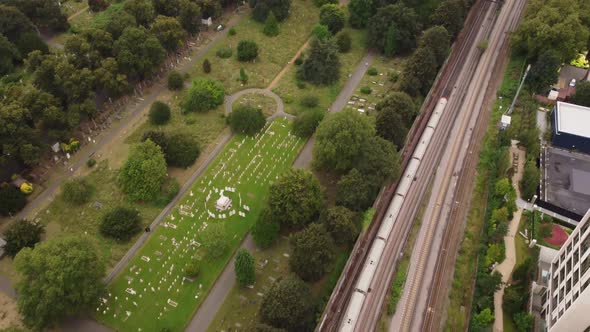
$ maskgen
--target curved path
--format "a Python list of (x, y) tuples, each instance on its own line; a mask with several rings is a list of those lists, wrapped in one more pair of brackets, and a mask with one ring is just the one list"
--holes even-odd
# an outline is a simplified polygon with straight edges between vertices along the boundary
[(232, 95), (225, 97), (225, 115), (229, 115), (232, 111), (232, 107), (234, 102), (244, 95), (253, 94), (257, 94), (266, 96), (272, 99), (276, 102), (276, 109), (271, 116), (267, 118), (267, 121), (271, 121), (278, 117), (282, 117), (291, 119), (295, 117), (290, 114), (284, 113), (284, 105), (282, 99), (278, 95), (268, 89), (250, 88), (248, 89), (242, 90)]

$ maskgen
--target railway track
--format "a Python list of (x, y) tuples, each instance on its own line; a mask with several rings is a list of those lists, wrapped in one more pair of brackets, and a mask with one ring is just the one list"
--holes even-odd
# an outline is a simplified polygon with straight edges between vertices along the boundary
[[(477, 1), (472, 8), (465, 23), (465, 27), (453, 46), (452, 53), (441, 72), (423, 105), (421, 113), (410, 132), (408, 141), (402, 153), (402, 170), (406, 167), (419, 141), (421, 134), (424, 130), (436, 103), (443, 94), (447, 94), (455, 88), (452, 83), (457, 80), (468, 55), (468, 47), (474, 44), (481, 22), (483, 13), (487, 12), (490, 5), (488, 1)], [(396, 182), (390, 186), (386, 187), (377, 202), (377, 212), (369, 229), (360, 237), (355, 246), (349, 260), (327, 305), (317, 330), (322, 331), (333, 331), (338, 328), (344, 311), (349, 300), (356, 280), (362, 268), (362, 263), (366, 257), (370, 246), (380, 225), (389, 204), (395, 192)], [(404, 244), (409, 232), (405, 231), (402, 236), (395, 241)], [(409, 227), (413, 223), (407, 223)]]

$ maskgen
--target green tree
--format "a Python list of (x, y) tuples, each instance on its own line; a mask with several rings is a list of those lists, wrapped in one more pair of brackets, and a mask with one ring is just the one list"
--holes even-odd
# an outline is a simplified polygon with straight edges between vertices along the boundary
[(439, 67), (443, 65), (447, 57), (450, 50), (450, 39), (451, 37), (448, 32), (444, 26), (433, 26), (423, 32), (423, 34), (419, 42), (419, 47), (429, 48), (433, 54)]
[(484, 331), (493, 323), (494, 319), (494, 315), (491, 310), (490, 308), (486, 308), (481, 311), (473, 316), (471, 320), (471, 327), (473, 331)]
[(485, 257), (486, 266), (491, 266), (495, 263), (500, 263), (503, 259), (505, 256), (504, 247), (503, 247), (498, 244), (492, 244), (488, 246), (488, 249), (486, 253), (486, 259)]
[(13, 222), (13, 223), (8, 227), (3, 236), (6, 243), (4, 247), (4, 250), (7, 255), (14, 257), (25, 247), (33, 248), (41, 239), (41, 237), (44, 232), (44, 226), (41, 224), (36, 224), (24, 219)]
[(0, 75), (5, 75), (11, 73), (15, 67), (15, 63), (21, 59), (20, 52), (19, 52), (15, 45), (10, 42), (6, 37), (0, 34)]
[(152, 1), (138, 0), (127, 0), (124, 4), (124, 10), (133, 16), (136, 20), (138, 24), (147, 27), (152, 23), (155, 17), (155, 12)]
[(314, 158), (314, 165), (317, 169), (328, 170), (338, 173), (344, 173), (351, 169), (360, 153), (361, 148), (366, 141), (375, 134), (374, 126), (369, 117), (352, 110), (346, 110), (341, 112), (328, 115), (320, 124), (317, 129), (313, 152)]
[(105, 1), (107, 0), (88, 0), (87, 2), (89, 7), (91, 11), (96, 13), (102, 11), (106, 9), (110, 5)]
[(234, 132), (240, 133), (252, 136), (259, 132), (265, 126), (266, 122), (265, 118), (260, 108), (247, 105), (240, 105), (235, 108), (229, 116), (228, 119), (230, 126)]
[(199, 156), (201, 151), (200, 143), (190, 135), (181, 133), (173, 134), (167, 135), (166, 139), (167, 141), (166, 148), (162, 148), (165, 156), (166, 162), (169, 166), (187, 168), (192, 165)]
[(161, 187), (166, 177), (166, 163), (161, 148), (150, 140), (144, 142), (136, 145), (131, 149), (128, 159), (120, 170), (118, 177), (118, 183), (121, 189), (128, 197), (132, 201), (152, 201), (158, 196)]
[(22, 34), (30, 32), (35, 32), (35, 27), (29, 18), (23, 14), (20, 10), (15, 7), (2, 4), (0, 4), (0, 34), (3, 34), (10, 42), (15, 43), (19, 38)]
[(46, 29), (58, 31), (66, 31), (69, 27), (66, 15), (62, 12), (60, 3), (55, 1), (35, 0), (4, 0), (3, 2), (9, 5), (17, 8), (33, 22), (38, 29)]
[(44, 54), (48, 54), (49, 50), (47, 45), (36, 32), (24, 32), (18, 39), (15, 44), (21, 55), (21, 56), (25, 57), (31, 52), (37, 50), (41, 51)]
[(321, 219), (327, 230), (337, 245), (353, 245), (360, 231), (359, 227), (355, 222), (356, 216), (354, 212), (342, 206), (336, 206), (330, 208), (323, 214)]
[(579, 105), (583, 106), (590, 107), (590, 81), (582, 81), (577, 84), (576, 91), (574, 95), (572, 97), (572, 102)]
[(319, 124), (323, 119), (325, 115), (324, 111), (320, 109), (311, 109), (299, 113), (296, 117), (293, 123), (292, 127), (293, 133), (299, 137), (304, 138), (310, 137), (315, 131)]
[(529, 3), (524, 19), (512, 35), (512, 43), (517, 50), (527, 54), (531, 58), (536, 58), (546, 51), (553, 50), (563, 58), (561, 60), (568, 61), (572, 59), (582, 50), (586, 48), (590, 34), (589, 27), (584, 25), (580, 18), (580, 5), (581, 1), (575, 0), (536, 0)]
[(149, 116), (150, 122), (154, 125), (162, 125), (166, 123), (170, 120), (171, 112), (170, 107), (165, 103), (161, 101), (156, 101), (150, 106)]
[(349, 21), (350, 25), (354, 28), (358, 29), (366, 27), (370, 18), (375, 12), (375, 8), (373, 5), (373, 0), (351, 0), (348, 4), (349, 14), (350, 12)]
[(437, 74), (437, 68), (438, 68), (435, 56), (429, 48), (419, 47), (407, 61), (404, 67), (400, 84), (401, 89), (411, 95), (416, 95), (420, 93), (426, 96)]
[(557, 82), (558, 78), (558, 72), (561, 62), (558, 54), (553, 51), (548, 51), (541, 54), (537, 60), (531, 68), (527, 82), (533, 91), (539, 93), (543, 93), (548, 90), (551, 85)]
[(138, 76), (142, 78), (146, 77), (153, 73), (162, 62), (165, 56), (165, 51), (156, 37), (150, 34), (143, 28), (138, 28), (130, 27), (125, 29), (120, 37), (114, 44), (114, 52), (119, 63), (120, 69), (123, 73), (129, 76)]
[(361, 147), (359, 158), (355, 165), (356, 169), (367, 178), (370, 183), (376, 187), (380, 187), (393, 179), (398, 178), (400, 171), (400, 160), (394, 144), (380, 137), (374, 136), (365, 141)]
[(346, 15), (344, 11), (341, 7), (336, 4), (326, 4), (321, 7), (320, 12), (320, 24), (327, 26), (330, 31), (334, 35), (344, 28), (346, 20)]
[(173, 70), (169, 73), (168, 78), (168, 80), (167, 85), (169, 90), (173, 90), (177, 91), (181, 90), (184, 86), (184, 79), (181, 73), (175, 70)]
[(308, 329), (313, 325), (313, 319), (314, 305), (312, 301), (312, 295), (308, 285), (297, 278), (289, 277), (275, 282), (264, 296), (261, 303), (259, 311), (260, 320), (275, 327), (283, 328), (291, 332), (300, 331)]
[(159, 42), (169, 53), (178, 49), (183, 45), (184, 41), (187, 37), (186, 33), (183, 29), (180, 23), (176, 18), (158, 15), (155, 20), (151, 26), (151, 33), (155, 35)]
[(390, 109), (394, 111), (401, 116), (401, 118), (405, 127), (411, 127), (415, 119), (418, 114), (418, 110), (412, 98), (408, 94), (401, 92), (394, 91), (390, 93), (383, 99), (377, 103), (376, 108), (377, 112), (381, 112), (385, 110)]
[(92, 194), (93, 188), (85, 179), (81, 178), (75, 178), (65, 182), (62, 187), (63, 199), (67, 202), (76, 205), (81, 205), (88, 202)]
[(245, 62), (247, 61), (251, 61), (257, 58), (258, 54), (258, 46), (254, 41), (250, 40), (243, 40), (238, 43), (237, 52), (237, 57), (239, 61)]
[(534, 324), (534, 316), (526, 312), (519, 312), (515, 314), (514, 313), (513, 317), (516, 327), (519, 332), (527, 332), (532, 331)]
[(122, 207), (116, 207), (103, 215), (100, 227), (100, 231), (103, 236), (110, 237), (123, 242), (130, 240), (131, 238), (141, 230), (141, 219), (138, 210)]
[(201, 10), (199, 6), (195, 3), (189, 0), (179, 0), (179, 12), (178, 19), (182, 26), (188, 33), (193, 34), (197, 33), (199, 31), (199, 27), (201, 23)]
[(271, 12), (275, 15), (278, 21), (283, 21), (288, 17), (290, 12), (291, 0), (249, 0), (250, 7), (253, 8), (252, 12), (252, 16), (256, 21), (261, 22), (265, 22), (267, 18)]
[(326, 25), (321, 24), (317, 23), (312, 30), (312, 36), (323, 42), (327, 41), (328, 40), (332, 37), (332, 34), (329, 29)]
[(237, 253), (234, 265), (235, 269), (236, 279), (241, 286), (246, 286), (253, 285), (255, 281), (256, 277), (255, 272), (255, 260), (251, 253), (244, 249), (239, 249)]
[(257, 246), (263, 248), (267, 248), (271, 246), (275, 241), (279, 234), (280, 226), (279, 220), (273, 216), (268, 208), (265, 208), (261, 213), (261, 214), (256, 221), (252, 229), (252, 235), (255, 242)]
[(521, 185), (522, 195), (523, 199), (527, 200), (533, 197), (536, 192), (537, 188), (539, 184), (539, 170), (536, 165), (535, 161), (529, 159), (526, 163), (523, 174), (523, 177), (521, 181)]
[(430, 19), (433, 25), (439, 25), (445, 27), (449, 34), (453, 37), (457, 35), (463, 27), (463, 23), (465, 18), (465, 2), (462, 0), (446, 0), (441, 2), (432, 15)]
[(177, 16), (179, 11), (180, 1), (176, 0), (152, 0), (155, 12), (159, 15), (162, 15), (170, 17)]
[(226, 233), (225, 228), (223, 223), (219, 222), (220, 223), (213, 223), (209, 224), (207, 228), (201, 233), (201, 241), (205, 250), (207, 256), (211, 259), (216, 259), (221, 257), (229, 248), (229, 239)]
[(113, 40), (116, 40), (120, 37), (124, 30), (130, 27), (137, 27), (137, 22), (134, 16), (123, 10), (119, 10), (117, 11), (113, 11), (109, 17), (103, 22), (98, 22), (97, 25), (100, 28), (108, 32), (112, 35)]
[(243, 85), (247, 84), (248, 80), (248, 76), (245, 71), (243, 67), (241, 68), (240, 69), (239, 76), (239, 80)]
[(11, 215), (23, 209), (27, 202), (26, 196), (18, 189), (11, 185), (7, 183), (2, 183), (0, 186), (0, 215), (7, 216)]
[(385, 36), (385, 40), (383, 52), (384, 52), (385, 56), (392, 57), (397, 53), (397, 47), (398, 47), (397, 43), (398, 39), (397, 34), (397, 29), (395, 25), (391, 25), (387, 30)]
[(200, 112), (205, 112), (223, 104), (225, 93), (223, 84), (215, 80), (200, 78), (196, 78), (189, 89), (187, 98), (184, 103), (183, 107), (185, 112), (191, 112), (195, 111)]
[(288, 172), (283, 175), (275, 182), (270, 186), (269, 203), (269, 207), (272, 217), (280, 220), (282, 226), (290, 228), (300, 229), (317, 220), (323, 205), (323, 196), (322, 189), (319, 182), (312, 173), (300, 169), (296, 169)]
[(312, 223), (302, 230), (292, 235), (290, 240), (293, 250), (289, 260), (290, 267), (292, 271), (305, 281), (317, 281), (328, 271), (331, 263), (335, 256), (335, 245), (333, 240), (323, 224), (316, 223)]
[(310, 82), (319, 85), (329, 85), (339, 80), (340, 76), (340, 69), (341, 65), (338, 53), (338, 48), (334, 40), (330, 39), (323, 41), (316, 38), (312, 40), (309, 54), (306, 58), (303, 63), (298, 69), (297, 76), (302, 80)]
[(207, 74), (211, 72), (211, 64), (209, 60), (207, 59), (206, 58), (203, 62), (202, 66), (203, 68), (203, 72)]
[(271, 11), (265, 21), (263, 32), (266, 36), (273, 37), (279, 35), (280, 32), (278, 22), (273, 12)]
[(351, 171), (340, 179), (337, 186), (336, 203), (347, 208), (357, 212), (361, 212), (364, 211), (371, 206), (376, 194), (374, 187), (370, 184), (368, 179), (364, 176), (356, 169), (352, 169)]
[(102, 279), (105, 274), (104, 264), (98, 255), (90, 240), (84, 237), (67, 237), (42, 242), (33, 249), (25, 248), (18, 253), (15, 259), (15, 267), (19, 275), (17, 287), (19, 311), (24, 321), (29, 327), (40, 330), (52, 325), (65, 316), (79, 313), (87, 309), (94, 304), (103, 290)]
[(346, 31), (340, 31), (336, 36), (336, 42), (339, 52), (344, 53), (349, 52), (352, 46), (352, 40), (349, 33)]
[[(419, 20), (413, 9), (405, 6), (402, 2), (394, 5), (389, 5), (378, 9), (376, 15), (372, 17), (368, 23), (368, 37), (367, 42), (369, 46), (384, 51), (385, 49), (386, 41), (395, 45), (395, 50), (394, 54), (399, 54), (412, 50), (416, 45), (416, 36), (420, 30)], [(387, 35), (392, 25), (395, 26), (395, 37), (393, 41), (388, 41)]]
[(121, 96), (130, 92), (131, 88), (128, 82), (127, 75), (118, 73), (118, 63), (116, 59), (112, 57), (104, 58), (100, 63), (100, 67), (96, 69), (94, 73), (98, 89), (104, 89), (110, 95), (116, 97)]

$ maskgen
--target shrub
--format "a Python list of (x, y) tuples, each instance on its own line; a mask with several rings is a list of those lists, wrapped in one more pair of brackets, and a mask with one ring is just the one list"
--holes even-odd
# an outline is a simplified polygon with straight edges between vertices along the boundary
[(198, 78), (193, 81), (191, 88), (189, 89), (188, 96), (183, 106), (185, 112), (193, 112), (191, 111), (204, 112), (210, 110), (224, 103), (224, 86), (219, 82), (214, 80), (201, 78)]
[(325, 41), (331, 38), (332, 37), (332, 33), (330, 31), (327, 26), (320, 24), (316, 24), (313, 29), (312, 31), (312, 35), (321, 41)]
[(5, 253), (13, 258), (22, 249), (26, 247), (32, 247), (41, 240), (41, 236), (44, 232), (44, 227), (40, 224), (35, 224), (27, 220), (18, 220), (10, 225), (4, 233), (4, 238), (6, 241), (4, 248)]
[(317, 96), (311, 95), (307, 95), (303, 97), (302, 98), (300, 102), (301, 106), (303, 106), (307, 108), (313, 108), (319, 105), (319, 99)]
[(202, 65), (203, 71), (203, 72), (207, 74), (211, 72), (211, 64), (209, 60), (207, 59), (205, 59)]
[(298, 80), (296, 84), (299, 89), (305, 89), (306, 87), (306, 86), (305, 82)]
[(166, 163), (164, 155), (161, 148), (154, 142), (150, 140), (145, 141), (132, 147), (127, 160), (124, 165), (120, 168), (117, 180), (119, 186), (124, 194), (125, 193), (130, 201), (153, 201), (160, 193), (161, 187), (167, 176)]
[(218, 56), (220, 58), (225, 59), (230, 58), (233, 54), (233, 52), (231, 48), (221, 48), (216, 51), (216, 56)]
[(7, 216), (15, 213), (23, 209), (27, 202), (26, 197), (20, 190), (11, 185), (7, 183), (0, 184), (0, 215)]
[(320, 12), (320, 24), (327, 26), (330, 31), (334, 34), (340, 31), (344, 27), (346, 20), (346, 15), (343, 9), (339, 5), (335, 4), (326, 4), (321, 7)]
[(195, 278), (199, 275), (200, 271), (200, 266), (197, 261), (193, 260), (190, 262), (189, 262), (185, 268), (185, 275), (189, 278)]
[(162, 148), (165, 156), (166, 161), (169, 166), (181, 167), (186, 168), (193, 164), (200, 154), (200, 145), (195, 139), (188, 135), (178, 133), (180, 134), (173, 134), (166, 138), (167, 143), (165, 148)]
[(340, 31), (336, 36), (336, 42), (338, 49), (339, 52), (344, 53), (349, 52), (352, 46), (352, 40), (349, 33), (345, 31)]
[(238, 60), (243, 62), (248, 61), (254, 60), (258, 55), (258, 46), (254, 41), (248, 40), (243, 40), (239, 42), (237, 49), (237, 56)]
[(232, 36), (236, 35), (236, 32), (235, 28), (230, 28), (228, 32), (229, 35)]
[(263, 32), (266, 36), (273, 37), (278, 35), (279, 33), (279, 26), (275, 16), (273, 12), (271, 11), (266, 20), (264, 25)]
[(32, 184), (28, 182), (23, 182), (20, 187), (20, 191), (25, 194), (28, 195), (32, 193), (34, 189)]
[(154, 125), (162, 125), (168, 122), (170, 118), (171, 114), (170, 108), (165, 102), (157, 101), (152, 104), (149, 112), (149, 116), (150, 122)]
[(95, 159), (91, 158), (87, 160), (86, 164), (88, 168), (92, 168), (97, 163)]
[(238, 282), (241, 286), (246, 286), (253, 285), (256, 277), (255, 272), (255, 260), (251, 253), (245, 249), (239, 249), (236, 256), (235, 264), (235, 270), (236, 278)]
[(93, 188), (86, 180), (81, 178), (77, 178), (68, 181), (64, 183), (62, 188), (63, 192), (63, 197), (66, 202), (76, 205), (80, 205), (88, 202), (92, 194)]
[(260, 108), (255, 107), (247, 105), (242, 105), (235, 108), (229, 116), (228, 119), (230, 126), (234, 132), (240, 133), (248, 135), (253, 135), (260, 131), (265, 125), (266, 121), (264, 116)]
[(180, 90), (183, 88), (184, 82), (183, 76), (178, 71), (174, 70), (173, 69), (168, 76), (168, 80), (167, 85), (169, 90)]
[(388, 78), (392, 83), (396, 83), (399, 79), (399, 73), (395, 71), (388, 73)]
[(297, 66), (301, 65), (303, 62), (303, 56), (300, 55), (300, 56), (295, 59), (294, 64)]
[(378, 70), (374, 67), (372, 67), (368, 69), (367, 74), (371, 76), (374, 76), (378, 75)]
[(161, 189), (161, 194), (156, 197), (153, 203), (158, 206), (163, 207), (170, 203), (178, 193), (180, 190), (180, 186), (178, 182), (175, 178), (168, 177), (163, 183)]
[(362, 88), (361, 86), (360, 92), (364, 94), (371, 94), (372, 92), (372, 88), (368, 86), (363, 86)]
[(238, 79), (243, 85), (247, 84), (249, 78), (244, 69), (245, 68), (240, 68), (239, 77), (239, 79)]
[(325, 113), (323, 110), (315, 109), (302, 112), (296, 117), (293, 123), (293, 132), (296, 136), (304, 138), (309, 137), (314, 133), (317, 127), (324, 117)]
[(119, 241), (127, 241), (141, 230), (141, 219), (137, 210), (123, 207), (117, 207), (107, 212), (103, 217), (100, 226), (100, 231), (104, 236), (113, 238)]

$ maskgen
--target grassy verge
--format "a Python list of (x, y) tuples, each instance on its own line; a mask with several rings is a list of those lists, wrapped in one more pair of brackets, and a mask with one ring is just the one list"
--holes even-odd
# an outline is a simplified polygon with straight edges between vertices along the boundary
[[(256, 138), (235, 136), (196, 182), (185, 196), (154, 232), (118, 277), (113, 281), (104, 297), (106, 301), (97, 306), (97, 318), (118, 331), (159, 331), (164, 327), (174, 331), (181, 330), (201, 303), (262, 209), (270, 184), (282, 173), (289, 169), (304, 141), (289, 135), (290, 125), (285, 119), (273, 121), (265, 130), (265, 134)], [(206, 255), (199, 243), (204, 243), (202, 232), (211, 223), (223, 223), (225, 237), (228, 241), (230, 249), (220, 253), (219, 257), (214, 259)], [(233, 207), (222, 214), (215, 209), (215, 202), (220, 195), (217, 190), (223, 190), (228, 187), (234, 187), (236, 192), (226, 191), (226, 195), (233, 201)], [(194, 258), (199, 259), (200, 271), (199, 277), (192, 281), (184, 279), (184, 266)], [(240, 210), (246, 216), (239, 216)]]
[[(226, 38), (208, 51), (205, 57), (210, 60), (212, 71), (207, 75), (220, 81), (225, 85), (226, 91), (230, 94), (246, 88), (266, 88), (274, 78), (287, 64), (309, 37), (313, 26), (319, 19), (319, 9), (308, 2), (301, 0), (296, 0), (292, 2), (290, 15), (285, 21), (280, 23), (280, 34), (275, 37), (268, 37), (262, 33), (263, 24), (255, 21), (250, 17), (246, 18), (235, 27), (236, 35)], [(257, 43), (259, 51), (257, 60), (251, 62), (239, 62), (236, 57), (238, 43), (242, 40), (251, 40)], [(217, 51), (223, 48), (228, 48), (232, 50), (232, 57), (225, 59), (216, 56)], [(243, 68), (248, 76), (248, 82), (245, 86), (238, 80), (240, 68)], [(191, 76), (196, 75), (204, 75), (202, 69), (202, 61), (190, 72)]]
[(317, 86), (306, 83), (301, 88), (297, 86), (296, 72), (298, 67), (293, 65), (287, 72), (273, 91), (279, 95), (285, 103), (285, 112), (296, 115), (306, 109), (299, 103), (304, 96), (316, 96), (319, 100), (318, 108), (328, 109), (336, 98), (340, 92), (359, 62), (366, 53), (365, 42), (366, 34), (365, 30), (345, 29), (350, 33), (352, 40), (352, 47), (349, 52), (340, 55), (341, 69), (340, 78), (338, 82), (329, 86)]

